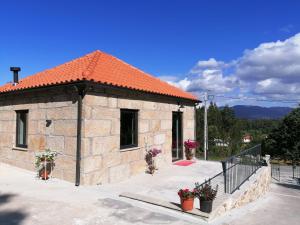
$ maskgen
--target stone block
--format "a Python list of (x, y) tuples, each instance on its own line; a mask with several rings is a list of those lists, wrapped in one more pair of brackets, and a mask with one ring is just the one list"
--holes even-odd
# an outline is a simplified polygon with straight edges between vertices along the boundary
[(90, 157), (84, 158), (83, 163), (84, 164), (83, 168), (83, 172), (86, 173), (93, 172), (91, 171), (101, 170), (103, 166), (102, 156), (94, 156)]
[(161, 129), (164, 130), (172, 130), (172, 120), (161, 120)]
[(88, 106), (108, 106), (108, 97), (104, 96), (97, 95), (93, 95), (87, 94), (84, 98), (84, 104)]
[(111, 128), (111, 135), (120, 135), (120, 120), (119, 118), (117, 119), (112, 119), (111, 122), (112, 123)]
[(154, 136), (154, 145), (159, 145), (164, 144), (165, 140), (165, 134), (157, 134), (155, 135)]
[(140, 160), (140, 155), (141, 149), (138, 149), (134, 150), (122, 151), (120, 152), (121, 156), (121, 163), (124, 164), (131, 162)]
[(129, 164), (122, 164), (124, 165), (120, 165), (109, 168), (109, 182), (112, 183), (121, 181), (126, 179), (129, 178), (130, 174), (130, 168)]
[(67, 155), (69, 155), (76, 156), (77, 144), (77, 138), (75, 137), (64, 137), (64, 149), (63, 153)]
[(109, 97), (108, 100), (108, 107), (111, 108), (117, 108), (118, 103), (118, 99), (115, 97)]
[(65, 141), (64, 136), (49, 136), (51, 137), (47, 137), (47, 148), (51, 149), (52, 151), (56, 151), (62, 153), (64, 152), (65, 145)]
[(92, 106), (90, 106), (84, 105), (82, 111), (82, 118), (87, 119), (91, 119), (92, 115)]
[(63, 170), (58, 168), (54, 168), (54, 170), (52, 172), (52, 176), (55, 178), (59, 179), (63, 179)]
[[(82, 147), (81, 151), (82, 157), (87, 157), (92, 155), (92, 142), (91, 138), (82, 138), (81, 145)], [(76, 152), (77, 145), (75, 144), (75, 148), (74, 152)], [(77, 139), (75, 142), (76, 143)]]
[(54, 131), (53, 135), (73, 136), (76, 136), (77, 134), (77, 121), (75, 120), (55, 120), (54, 122), (53, 120)]
[(47, 109), (47, 119), (56, 120), (69, 120), (71, 119), (76, 120), (77, 118), (77, 108), (75, 107), (70, 107), (71, 106), (67, 107), (55, 108)]
[(111, 120), (85, 120), (84, 131), (84, 136), (87, 137), (108, 136), (109, 134), (110, 136), (111, 128)]
[(0, 132), (6, 132), (4, 133), (15, 131), (16, 129), (16, 122), (14, 121), (6, 121), (2, 120), (4, 121), (0, 121)]
[(84, 185), (99, 185), (104, 184), (109, 182), (108, 179), (108, 169), (104, 169), (95, 171), (85, 174), (83, 174), (83, 181)]
[(37, 134), (39, 133), (39, 129), (38, 124), (40, 122), (33, 120), (31, 120), (28, 124), (28, 134)]
[(114, 151), (116, 152), (111, 152), (101, 155), (103, 156), (102, 160), (103, 158), (103, 168), (107, 168), (119, 165), (121, 162), (121, 156), (119, 151)]
[(62, 155), (58, 155), (55, 161), (55, 166), (58, 168), (65, 170), (72, 170), (74, 169), (75, 171), (76, 159), (75, 157), (74, 157)]
[(194, 120), (186, 120), (186, 128), (189, 129), (194, 129), (195, 127), (195, 125)]
[(184, 119), (192, 120), (196, 119), (194, 117), (194, 108), (190, 108), (192, 109), (187, 109), (184, 113)]
[(141, 120), (142, 119), (152, 120), (157, 118), (156, 116), (156, 112), (154, 111), (146, 110), (142, 110), (139, 112), (139, 116)]
[(153, 144), (153, 134), (151, 133), (143, 133), (139, 134), (139, 146), (143, 147), (143, 148), (147, 146), (152, 146)]
[(195, 138), (195, 134), (194, 129), (184, 129), (184, 135), (183, 133), (184, 139), (185, 140), (189, 139), (194, 140)]
[(15, 114), (16, 114), (15, 112), (11, 110), (12, 111), (8, 111), (4, 110), (6, 111), (0, 111), (0, 120), (15, 120)]
[(63, 170), (63, 179), (72, 183), (75, 183), (75, 176), (76, 178), (75, 170)]
[(46, 140), (45, 136), (41, 135), (28, 135), (28, 148), (33, 150), (36, 151), (40, 151), (45, 150), (46, 146)]
[(122, 98), (118, 98), (118, 108), (131, 109), (142, 109), (143, 105), (143, 101), (139, 100), (128, 99)]
[(149, 132), (150, 128), (150, 125), (149, 120), (139, 120), (138, 129), (139, 127), (139, 133), (144, 133)]
[(29, 119), (32, 120), (45, 120), (46, 118), (46, 110), (44, 109), (36, 108), (38, 109), (33, 109), (29, 111)]
[(35, 105), (37, 105), (37, 108), (46, 109), (52, 108), (65, 107), (72, 105), (72, 102), (70, 101), (55, 102), (54, 103), (52, 99), (51, 101), (43, 103), (39, 103)]
[(152, 110), (156, 110), (158, 106), (156, 102), (144, 101), (143, 108), (145, 109)]
[(92, 138), (92, 154), (94, 155), (105, 154), (112, 151), (118, 151), (120, 147), (120, 137), (118, 136), (108, 136), (106, 137), (96, 137)]
[(97, 120), (103, 120), (107, 119), (109, 120), (114, 118), (119, 119), (120, 119), (120, 109), (114, 108), (110, 109), (110, 108), (98, 106), (94, 106), (92, 110), (92, 117), (90, 118)]
[(130, 163), (130, 173), (131, 175), (135, 175), (146, 171), (147, 164), (146, 164), (145, 160), (138, 160), (140, 161), (135, 161)]
[(150, 131), (155, 133), (160, 131), (161, 127), (161, 121), (156, 119), (152, 119), (150, 122)]
[(162, 111), (166, 111), (166, 112), (170, 111), (170, 107), (168, 103), (157, 103), (157, 110)]
[(45, 135), (46, 133), (46, 121), (44, 120), (38, 120), (37, 123), (37, 134), (40, 134)]

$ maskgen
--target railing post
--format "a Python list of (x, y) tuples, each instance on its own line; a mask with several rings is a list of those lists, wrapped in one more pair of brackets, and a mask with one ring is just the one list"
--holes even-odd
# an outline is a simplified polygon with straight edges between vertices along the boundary
[(227, 184), (226, 179), (227, 181), (226, 167), (226, 161), (222, 161), (221, 163), (222, 163), (223, 174), (224, 180), (224, 192), (227, 193)]
[(293, 167), (292, 165), (293, 171), (293, 179), (295, 179), (295, 170), (296, 166), (293, 162)]

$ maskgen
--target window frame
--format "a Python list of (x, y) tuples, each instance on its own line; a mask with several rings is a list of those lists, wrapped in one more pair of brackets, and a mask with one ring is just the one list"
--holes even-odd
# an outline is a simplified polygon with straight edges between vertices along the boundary
[[(16, 113), (16, 147), (24, 148), (28, 148), (28, 116), (29, 110), (17, 110), (15, 111)], [(26, 114), (25, 127), (23, 134), (23, 137), (25, 141), (25, 144), (20, 144), (19, 136), (20, 136), (18, 132), (19, 132), (20, 124), (20, 116), (22, 113)]]
[[(134, 148), (138, 147), (138, 114), (139, 110), (135, 109), (120, 109), (120, 150), (125, 150), (130, 148)], [(134, 130), (132, 132), (134, 136), (134, 142), (136, 143), (127, 145), (122, 145), (122, 113), (133, 113), (134, 115)]]

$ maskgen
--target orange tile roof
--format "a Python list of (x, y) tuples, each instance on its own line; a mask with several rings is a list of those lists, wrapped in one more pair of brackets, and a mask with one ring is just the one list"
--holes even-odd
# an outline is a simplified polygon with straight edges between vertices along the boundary
[(26, 89), (40, 87), (70, 83), (77, 81), (91, 81), (99, 83), (141, 91), (188, 99), (197, 101), (197, 98), (193, 95), (169, 84), (138, 69), (126, 63), (115, 57), (97, 50), (89, 54), (53, 68), (32, 75), (20, 80), (18, 84), (14, 86), (10, 83), (0, 87), (0, 93)]

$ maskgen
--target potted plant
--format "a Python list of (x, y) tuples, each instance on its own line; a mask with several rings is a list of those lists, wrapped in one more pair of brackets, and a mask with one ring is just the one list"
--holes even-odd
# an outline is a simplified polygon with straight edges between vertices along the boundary
[(188, 140), (184, 142), (185, 150), (185, 155), (187, 160), (191, 160), (194, 156), (194, 149), (196, 149), (198, 145), (197, 141), (194, 141)]
[(155, 157), (156, 159), (157, 155), (161, 153), (161, 150), (154, 148), (149, 150), (146, 153), (145, 159), (148, 166), (148, 172), (153, 175), (155, 171), (157, 168)]
[(195, 191), (195, 195), (200, 201), (200, 211), (208, 213), (210, 213), (212, 210), (213, 201), (216, 197), (218, 189), (218, 184), (214, 190), (211, 185), (208, 183), (204, 183), (206, 184), (199, 185), (199, 183), (196, 183), (195, 186), (196, 186), (194, 190)]
[(194, 191), (190, 191), (189, 189), (180, 189), (178, 192), (179, 198), (180, 196), (181, 207), (183, 211), (191, 211), (193, 209), (194, 205), (194, 199), (195, 195)]
[(49, 179), (49, 176), (52, 171), (53, 170), (55, 157), (57, 156), (57, 152), (53, 151), (52, 151), (49, 149), (48, 149), (44, 151), (46, 152), (37, 153), (35, 156), (35, 166), (39, 177), (45, 180)]

